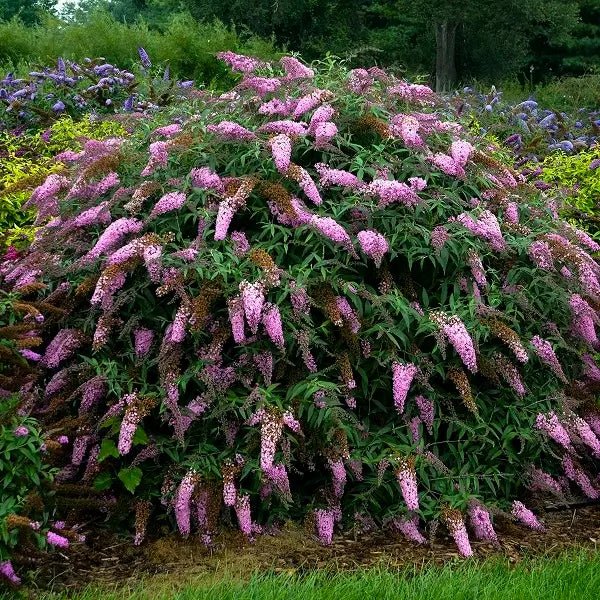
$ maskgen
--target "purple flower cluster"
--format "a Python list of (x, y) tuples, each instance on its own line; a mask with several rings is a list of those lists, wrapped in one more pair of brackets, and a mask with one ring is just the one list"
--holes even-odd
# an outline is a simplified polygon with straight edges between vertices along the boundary
[(419, 519), (417, 515), (406, 518), (397, 518), (392, 521), (393, 526), (399, 530), (406, 538), (408, 540), (418, 544), (425, 544), (427, 540), (420, 531), (418, 526), (419, 522)]
[(456, 511), (452, 511), (449, 515), (446, 516), (445, 521), (450, 533), (454, 540), (461, 556), (466, 557), (472, 556), (473, 554), (465, 524), (461, 515)]
[(416, 476), (414, 467), (410, 461), (406, 459), (401, 459), (400, 464), (395, 473), (404, 500), (409, 511), (415, 511), (419, 510), (419, 501)]
[(193, 471), (189, 471), (182, 479), (177, 489), (174, 502), (175, 517), (180, 533), (185, 536), (189, 535), (191, 528), (191, 501), (193, 493), (198, 481), (198, 475)]
[(59, 331), (47, 347), (40, 364), (48, 368), (56, 368), (64, 361), (72, 356), (77, 349), (83, 344), (83, 338), (82, 334), (78, 329), (66, 328)]
[(208, 125), (206, 129), (209, 133), (213, 133), (222, 139), (228, 141), (250, 141), (256, 139), (256, 135), (242, 126), (234, 122), (228, 121), (222, 121), (216, 125)]
[(271, 139), (269, 143), (275, 165), (278, 171), (283, 174), (287, 173), (290, 165), (292, 149), (292, 144), (290, 139), (287, 134), (282, 133)]
[(455, 219), (474, 234), (484, 239), (489, 243), (493, 250), (500, 251), (506, 249), (506, 243), (501, 232), (499, 223), (495, 215), (488, 210), (484, 210), (475, 221), (469, 213), (462, 213)]
[(472, 504), (468, 510), (469, 522), (473, 530), (476, 539), (490, 541), (496, 543), (498, 542), (498, 538), (491, 521), (490, 513), (481, 506), (477, 504)]

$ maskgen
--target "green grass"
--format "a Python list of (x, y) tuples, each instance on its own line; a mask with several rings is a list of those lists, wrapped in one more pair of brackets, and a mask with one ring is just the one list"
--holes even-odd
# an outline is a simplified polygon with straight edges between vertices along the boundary
[[(304, 575), (258, 574), (248, 579), (242, 579), (231, 573), (217, 577), (214, 573), (193, 579), (181, 573), (147, 578), (126, 586), (107, 588), (90, 588), (75, 594), (55, 594), (36, 591), (22, 596), (42, 600), (161, 600), (373, 600), (397, 599), (408, 600), (568, 600), (597, 598), (600, 590), (600, 554), (579, 552), (566, 554), (556, 558), (540, 558), (525, 560), (514, 566), (505, 559), (492, 559), (480, 562), (470, 561), (439, 567), (417, 568), (399, 571), (383, 568), (349, 572), (314, 571)], [(18, 592), (0, 598), (19, 598)]]

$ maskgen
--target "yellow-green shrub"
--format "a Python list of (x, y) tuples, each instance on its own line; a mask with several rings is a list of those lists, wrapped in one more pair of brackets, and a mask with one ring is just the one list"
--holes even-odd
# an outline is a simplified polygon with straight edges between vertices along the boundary
[(0, 247), (7, 245), (21, 245), (31, 240), (34, 230), (31, 225), (33, 215), (21, 208), (33, 189), (42, 182), (50, 174), (61, 170), (63, 166), (52, 159), (54, 155), (67, 149), (78, 150), (86, 138), (103, 139), (113, 136), (122, 136), (125, 132), (122, 125), (114, 121), (98, 121), (87, 118), (75, 121), (69, 117), (64, 117), (53, 124), (49, 131), (16, 136), (6, 132), (0, 132), (0, 220)]
[(550, 154), (544, 159), (542, 176), (543, 180), (550, 184), (557, 185), (565, 190), (567, 203), (566, 207), (567, 213), (578, 225), (588, 229), (596, 239), (600, 239), (600, 169), (591, 169), (590, 165), (593, 160), (600, 159), (600, 148), (598, 147), (574, 155), (570, 155), (560, 152)]

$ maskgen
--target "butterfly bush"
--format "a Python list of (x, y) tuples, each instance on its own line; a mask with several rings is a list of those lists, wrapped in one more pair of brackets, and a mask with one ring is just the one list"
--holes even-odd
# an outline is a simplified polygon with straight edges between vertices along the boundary
[[(429, 89), (378, 71), (346, 70), (333, 63), (318, 72), (291, 58), (270, 66), (250, 57), (224, 53), (220, 57), (240, 74), (232, 93), (194, 98), (143, 123), (128, 139), (85, 145), (61, 174), (33, 192), (41, 230), (28, 251), (1, 264), (2, 287), (22, 290), (32, 302), (60, 306), (40, 324), (39, 370), (22, 392), (22, 404), (55, 437), (66, 435), (68, 452), (52, 457), (67, 477), (129, 501), (118, 506), (140, 506), (135, 541), (167, 524), (210, 543), (224, 517), (250, 539), (264, 526), (291, 518), (305, 521), (325, 545), (359, 512), (421, 544), (426, 523), (443, 522), (464, 556), (470, 556), (469, 527), (476, 537), (496, 541), (490, 515), (496, 507), (528, 526), (540, 527), (536, 517), (524, 505), (535, 487), (532, 473), (565, 479), (566, 494), (595, 493), (600, 415), (595, 403), (598, 300), (592, 278), (600, 275), (592, 249), (549, 210), (555, 199), (518, 176), (495, 150), (469, 134)], [(120, 183), (68, 198), (70, 188), (100, 181), (113, 171)], [(70, 459), (77, 440), (87, 439), (81, 458)]]

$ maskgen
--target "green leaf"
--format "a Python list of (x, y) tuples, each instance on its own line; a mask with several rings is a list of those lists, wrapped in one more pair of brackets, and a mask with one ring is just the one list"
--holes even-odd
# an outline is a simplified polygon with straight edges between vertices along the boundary
[(136, 467), (129, 468), (124, 468), (119, 471), (118, 477), (122, 482), (125, 487), (129, 492), (133, 493), (141, 481), (143, 472), (140, 468)]
[(111, 474), (106, 472), (103, 472), (98, 475), (94, 481), (93, 488), (99, 491), (107, 490), (112, 486), (113, 482), (113, 478)]
[(132, 440), (133, 445), (144, 445), (148, 444), (149, 440), (148, 436), (142, 428), (138, 427), (136, 430)]
[(114, 441), (111, 439), (106, 438), (102, 440), (102, 441), (98, 457), (98, 462), (101, 462), (109, 457), (119, 458), (119, 453)]

